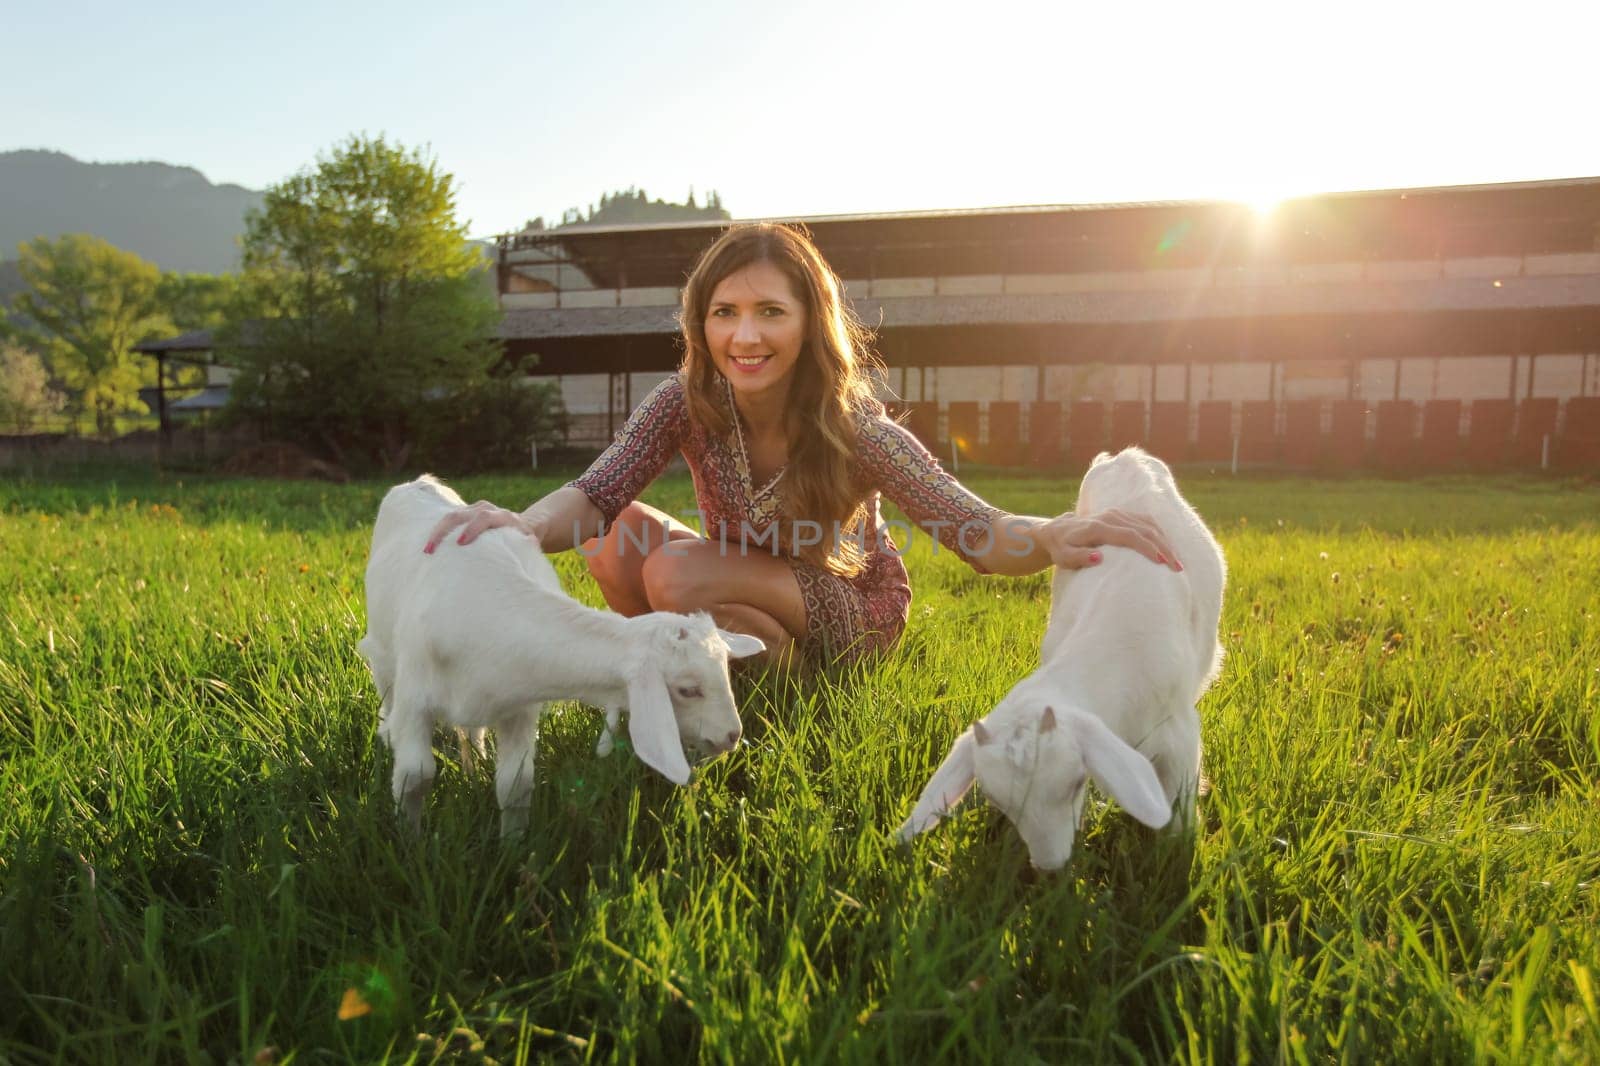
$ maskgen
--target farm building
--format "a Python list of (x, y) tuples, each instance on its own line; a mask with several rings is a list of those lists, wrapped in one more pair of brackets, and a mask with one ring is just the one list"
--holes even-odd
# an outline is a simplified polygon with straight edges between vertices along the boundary
[[(882, 392), (938, 454), (999, 463), (1055, 464), (1137, 441), (1173, 459), (1315, 466), (1597, 465), (1600, 452), (1600, 177), (1554, 181), (1342, 193), (1290, 200), (1267, 212), (1228, 202), (1175, 202), (1010, 208), (798, 218), (839, 273), (889, 370)], [(573, 227), (501, 237), (498, 271), (507, 354), (561, 380), (577, 444), (606, 442), (636, 401), (676, 365), (678, 288), (700, 252), (727, 222), (696, 222), (622, 227)]]

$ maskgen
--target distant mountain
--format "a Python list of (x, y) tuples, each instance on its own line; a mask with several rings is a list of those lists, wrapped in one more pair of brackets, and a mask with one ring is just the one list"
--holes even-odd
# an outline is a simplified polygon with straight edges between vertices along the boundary
[(82, 162), (56, 151), (26, 150), (0, 153), (0, 258), (15, 259), (17, 243), (40, 236), (54, 237), (71, 232), (90, 233), (171, 271), (215, 273), (238, 269), (237, 238), (243, 233), (245, 211), (260, 206), (264, 193), (230, 184), (216, 185), (195, 169), (154, 162), (103, 164)]

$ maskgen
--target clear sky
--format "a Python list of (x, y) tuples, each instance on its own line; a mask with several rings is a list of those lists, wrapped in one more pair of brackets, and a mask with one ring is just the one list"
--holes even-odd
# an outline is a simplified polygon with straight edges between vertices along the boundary
[(1258, 200), (1325, 190), (1600, 175), (1600, 91), (1594, 82), (1600, 10), (1594, 0), (1479, 3), (1196, 0), (1187, 3), (835, 0), (533, 3), (502, 0), (259, 3), (0, 0), (0, 148), (54, 148), (91, 162), (154, 160), (195, 166), (212, 180), (262, 188), (305, 167), (351, 132), (383, 133), (409, 147), (426, 147), (458, 180), (460, 213), (474, 236), (492, 236), (632, 184), (668, 200), (715, 187), (737, 217), (1200, 197)]

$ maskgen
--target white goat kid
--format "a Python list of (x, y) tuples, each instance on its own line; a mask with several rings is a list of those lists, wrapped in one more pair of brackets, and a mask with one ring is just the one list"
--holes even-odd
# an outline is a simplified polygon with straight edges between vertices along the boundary
[(421, 551), (429, 532), (445, 513), (465, 505), (456, 493), (428, 475), (390, 490), (379, 508), (366, 577), (368, 632), (359, 644), (381, 696), (379, 731), (394, 753), (394, 798), (414, 826), (419, 826), (424, 797), (437, 769), (431, 746), (435, 723), (443, 722), (470, 732), (480, 753), (484, 728), (494, 728), (499, 746), (496, 782), (504, 836), (524, 829), (534, 775), (538, 721), (547, 700), (572, 698), (606, 708), (609, 734), (623, 708), (629, 711), (629, 735), (640, 759), (672, 781), (684, 785), (691, 775), (684, 748), (719, 754), (736, 746), (742, 731), (728, 676), (728, 660), (765, 650), (758, 638), (718, 630), (706, 615), (656, 613), (630, 618), (582, 606), (564, 593), (554, 568), (534, 541), (510, 529), (489, 530), (469, 549), (446, 543), (432, 556)]
[(1135, 447), (1115, 455), (1099, 454), (1082, 481), (1076, 512), (1085, 516), (1111, 509), (1147, 514), (1156, 522), (1185, 569), (1177, 573), (1127, 548), (1106, 547), (1102, 564), (1076, 571), (1058, 569), (1053, 580), (1051, 610), (1038, 670), (1017, 684), (989, 714), (960, 736), (923, 791), (899, 835), (905, 841), (933, 826), (959, 802), (974, 781), (1017, 827), (1035, 867), (1057, 870), (1069, 860), (1090, 779), (1143, 823), (1157, 829), (1167, 824), (1176, 805), (1185, 821), (1192, 816), (1200, 772), (1201, 736), (1196, 703), (1220, 671), (1222, 652), (1217, 637), (1226, 567), (1220, 548), (1196, 512), (1180, 496), (1167, 465)]

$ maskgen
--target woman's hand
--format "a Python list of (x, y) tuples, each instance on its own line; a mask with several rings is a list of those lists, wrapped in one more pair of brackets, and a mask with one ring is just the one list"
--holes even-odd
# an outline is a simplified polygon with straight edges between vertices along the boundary
[(423, 549), (424, 553), (431, 554), (457, 527), (465, 527), (457, 538), (457, 544), (466, 545), (491, 528), (514, 527), (526, 535), (538, 537), (538, 530), (522, 515), (505, 509), (484, 500), (480, 500), (464, 509), (455, 511), (441, 519), (432, 530)]
[(1155, 562), (1168, 566), (1177, 572), (1183, 569), (1158, 526), (1148, 516), (1111, 509), (1091, 516), (1077, 516), (1070, 512), (1049, 520), (1033, 530), (1034, 539), (1047, 551), (1054, 565), (1074, 569), (1098, 564), (1102, 557), (1098, 547), (1109, 545), (1131, 548)]

